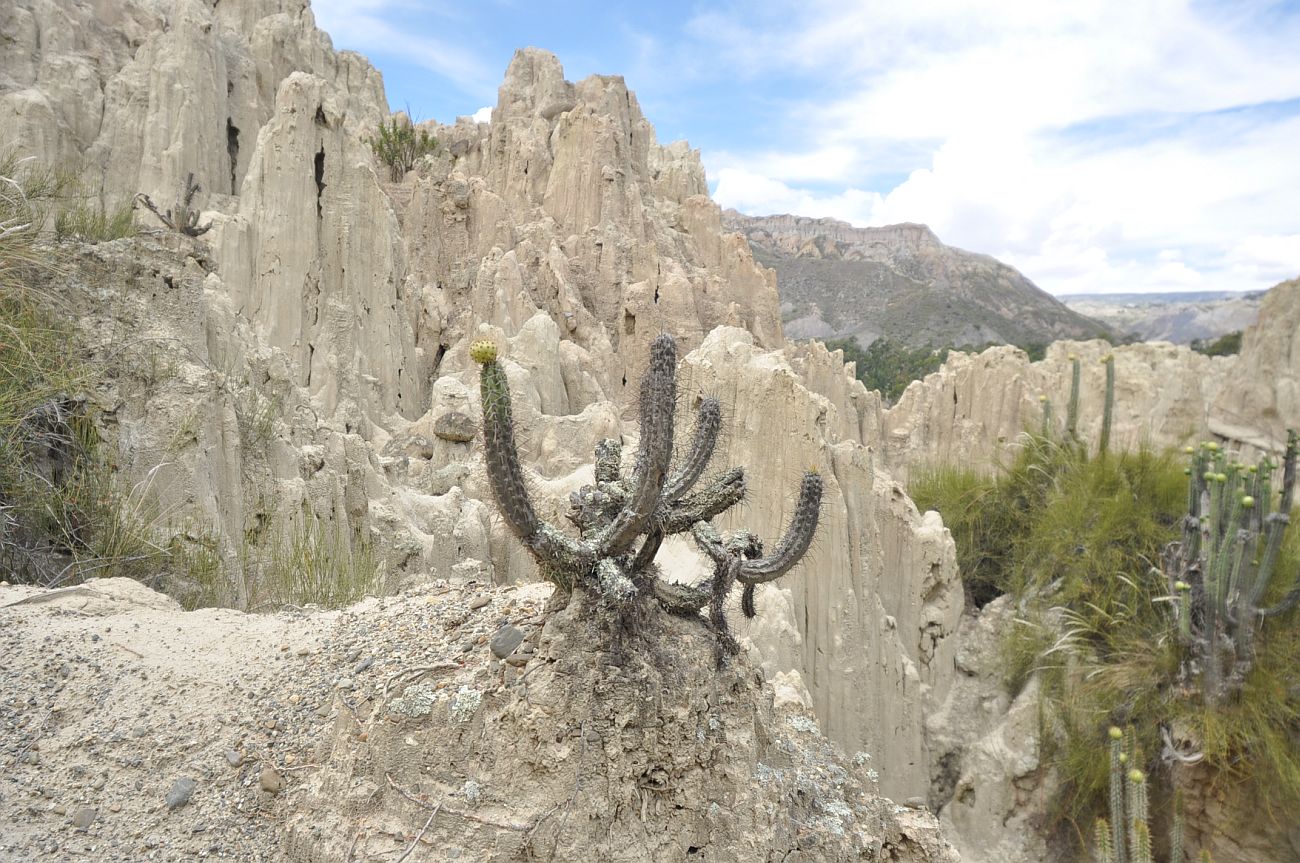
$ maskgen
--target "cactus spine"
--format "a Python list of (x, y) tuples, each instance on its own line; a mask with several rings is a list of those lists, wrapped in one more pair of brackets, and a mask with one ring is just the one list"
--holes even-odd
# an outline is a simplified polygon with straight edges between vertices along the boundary
[(1105, 391), (1103, 417), (1099, 448), (1101, 455), (1108, 452), (1113, 417), (1115, 374), (1114, 363), (1115, 359), (1113, 353), (1108, 353), (1102, 359), (1105, 369)]
[[(716, 399), (705, 399), (698, 408), (692, 444), (675, 471), (672, 467), (676, 382), (676, 345), (671, 336), (661, 335), (652, 343), (649, 368), (640, 388), (641, 439), (631, 477), (622, 476), (622, 443), (611, 439), (600, 441), (595, 450), (595, 485), (586, 485), (570, 495), (568, 519), (580, 530), (576, 540), (540, 519), (533, 505), (516, 447), (507, 377), (491, 342), (474, 342), (469, 355), (479, 364), (485, 460), (493, 494), (509, 528), (538, 562), (542, 575), (563, 591), (581, 590), (619, 614), (651, 598), (669, 612), (693, 617), (705, 609), (725, 653), (738, 652), (724, 614), (724, 603), (736, 582), (744, 586), (742, 606), (747, 617), (755, 614), (753, 587), (787, 573), (807, 552), (817, 528), (824, 481), (814, 469), (804, 474), (794, 513), (774, 552), (764, 557), (762, 541), (743, 529), (720, 536), (710, 520), (742, 499), (746, 489), (743, 468), (728, 469), (695, 491), (712, 457), (720, 430), (721, 412)], [(661, 580), (654, 558), (665, 536), (688, 532), (714, 563), (713, 576), (699, 585), (685, 585)]]
[(1211, 442), (1184, 451), (1189, 455), (1188, 515), (1184, 518), (1182, 539), (1169, 545), (1162, 556), (1162, 568), (1173, 596), (1176, 634), (1184, 652), (1183, 677), (1199, 676), (1203, 697), (1213, 703), (1241, 689), (1254, 660), (1253, 642), (1267, 619), (1286, 612), (1300, 602), (1300, 577), (1293, 573), (1287, 593), (1276, 606), (1260, 606), (1272, 577), (1294, 497), (1297, 452), (1300, 448), (1295, 432), (1290, 430), (1282, 464), (1282, 485), (1278, 510), (1272, 511), (1272, 477), (1277, 465), (1267, 458), (1252, 467), (1231, 461), (1221, 447)]

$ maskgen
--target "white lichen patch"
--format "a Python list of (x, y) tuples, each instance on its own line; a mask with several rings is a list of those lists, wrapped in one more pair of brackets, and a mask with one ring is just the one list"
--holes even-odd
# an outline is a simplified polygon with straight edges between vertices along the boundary
[(798, 715), (787, 718), (787, 724), (796, 731), (804, 733), (817, 733), (819, 730), (816, 722), (808, 716), (801, 715)]
[(440, 695), (435, 688), (426, 684), (414, 684), (407, 687), (399, 697), (390, 702), (389, 708), (391, 712), (412, 718), (421, 718), (430, 714)]
[(452, 719), (460, 724), (472, 718), (482, 701), (482, 693), (468, 685), (462, 685), (451, 699), (450, 711)]
[(482, 797), (482, 789), (479, 783), (472, 779), (466, 781), (461, 790), (461, 795), (466, 801), (472, 805), (477, 805)]

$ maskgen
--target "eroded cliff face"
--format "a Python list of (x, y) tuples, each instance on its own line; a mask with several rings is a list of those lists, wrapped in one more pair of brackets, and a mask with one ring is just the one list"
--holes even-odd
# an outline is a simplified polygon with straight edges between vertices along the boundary
[[(438, 577), (509, 582), (534, 577), (533, 566), (494, 516), (472, 420), (480, 408), (468, 341), (486, 335), (500, 344), (515, 400), (520, 439), (543, 513), (558, 523), (568, 492), (590, 479), (591, 450), (601, 437), (636, 437), (628, 412), (652, 337), (667, 330), (684, 346), (683, 393), (720, 393), (734, 426), (718, 463), (746, 465), (755, 502), (737, 517), (769, 538), (779, 534), (784, 497), (801, 465), (820, 464), (830, 480), (823, 539), (802, 570), (768, 591), (750, 640), (765, 671), (806, 696), (832, 739), (873, 756), (883, 792), (903, 797), (925, 793), (924, 703), (946, 691), (960, 597), (950, 539), (935, 517), (921, 517), (868, 448), (879, 426), (878, 406), (820, 346), (785, 349), (773, 274), (756, 265), (742, 237), (724, 234), (696, 152), (680, 143), (662, 147), (620, 77), (598, 77), (571, 84), (553, 55), (521, 50), (510, 64), (490, 123), (428, 124), (441, 146), (398, 184), (364, 141), (387, 111), (378, 74), (359, 56), (333, 50), (303, 2), (130, 2), (87, 10), (69, 0), (24, 0), (6, 11), (0, 111), (25, 148), (46, 160), (78, 163), (110, 205), (142, 191), (166, 206), (193, 171), (212, 232), (197, 240), (161, 233), (81, 248), (74, 279), (52, 285), (79, 310), (91, 357), (111, 371), (97, 402), (127, 478), (152, 477), (148, 487), (186, 533), (214, 536), (230, 577), (229, 599), (247, 606), (260, 598), (239, 567), (248, 546), (273, 542), (277, 525), (318, 518), (377, 550), (390, 588)], [(690, 572), (690, 549), (677, 548), (682, 568)]]

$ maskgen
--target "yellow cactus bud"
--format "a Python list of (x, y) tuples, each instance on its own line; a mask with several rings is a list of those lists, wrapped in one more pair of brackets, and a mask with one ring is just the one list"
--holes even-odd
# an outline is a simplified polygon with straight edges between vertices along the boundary
[(1111, 726), (1108, 730), (1109, 737), (1113, 740), (1118, 740), (1123, 738), (1123, 731), (1119, 727)]
[(1141, 770), (1134, 768), (1129, 772), (1128, 777), (1130, 781), (1136, 784), (1139, 784), (1145, 781), (1145, 775)]
[(498, 353), (497, 346), (490, 340), (485, 339), (475, 341), (470, 345), (469, 353), (472, 360), (480, 365), (484, 365), (497, 359)]

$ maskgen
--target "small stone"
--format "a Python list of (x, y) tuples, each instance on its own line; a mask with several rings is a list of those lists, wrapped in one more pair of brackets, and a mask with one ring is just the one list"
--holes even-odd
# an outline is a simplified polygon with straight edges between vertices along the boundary
[(92, 784), (92, 789), (96, 791), (100, 791), (106, 786), (108, 779), (108, 774), (101, 774), (96, 778)]
[(477, 429), (473, 420), (466, 414), (456, 411), (450, 411), (435, 419), (433, 430), (434, 435), (444, 440), (455, 442), (469, 442), (476, 436)]
[(166, 805), (169, 810), (174, 810), (187, 804), (197, 785), (196, 780), (188, 777), (183, 777), (176, 780), (165, 796)]
[(374, 663), (374, 657), (367, 657), (355, 665), (352, 670), (352, 674), (359, 674), (369, 669)]
[(51, 811), (55, 814), (60, 815), (64, 815), (68, 812), (66, 808), (62, 803), (53, 805)]
[(349, 678), (341, 678), (336, 685), (338, 689), (347, 691), (354, 688), (354, 682)]
[(469, 608), (472, 610), (476, 610), (487, 606), (490, 602), (490, 598), (485, 596), (480, 595), (475, 597), (469, 604)]
[(525, 634), (522, 630), (508, 624), (499, 629), (491, 639), (490, 650), (497, 659), (504, 659), (510, 656), (523, 641)]
[(913, 797), (909, 797), (905, 802), (906, 806), (913, 809), (923, 810), (927, 808), (927, 803), (925, 797), (915, 796)]
[(505, 662), (513, 667), (519, 668), (525, 666), (529, 660), (528, 656), (517, 654), (512, 654), (506, 658)]
[(260, 786), (262, 790), (272, 794), (277, 794), (284, 789), (284, 779), (272, 766), (268, 765), (263, 767), (260, 777)]
[(74, 828), (81, 830), (87, 830), (97, 818), (97, 809), (90, 807), (81, 807), (73, 814), (71, 822)]
[(224, 752), (225, 758), (231, 767), (236, 768), (242, 765), (244, 761), (244, 755), (239, 751), (232, 749), (226, 749)]

